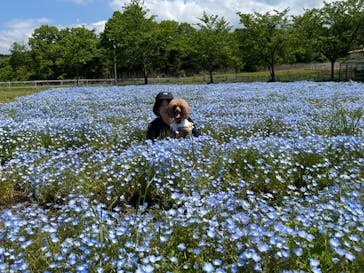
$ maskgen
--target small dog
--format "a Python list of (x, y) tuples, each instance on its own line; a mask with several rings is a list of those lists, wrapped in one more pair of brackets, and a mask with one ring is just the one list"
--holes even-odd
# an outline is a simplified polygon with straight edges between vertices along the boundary
[(187, 102), (183, 99), (174, 99), (169, 102), (169, 103), (167, 111), (168, 115), (172, 118), (174, 118), (174, 122), (170, 125), (172, 132), (172, 136), (176, 138), (181, 138), (181, 137), (185, 138), (191, 135), (191, 134), (193, 127), (193, 123), (187, 120), (190, 116), (190, 108)]

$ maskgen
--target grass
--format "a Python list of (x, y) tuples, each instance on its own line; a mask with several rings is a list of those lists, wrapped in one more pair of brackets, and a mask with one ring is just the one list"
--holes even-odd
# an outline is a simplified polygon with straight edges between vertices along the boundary
[[(276, 70), (276, 80), (283, 82), (289, 82), (302, 80), (319, 81), (326, 81), (330, 79), (330, 71), (323, 70), (297, 69)], [(270, 75), (268, 71), (261, 71), (257, 72), (249, 72), (227, 73), (218, 72), (214, 73), (213, 79), (215, 83), (228, 82), (258, 82), (256, 81), (266, 82), (270, 80)], [(165, 78), (150, 78), (149, 81), (151, 83), (164, 84), (162, 83), (179, 84), (208, 83), (210, 80), (210, 76), (205, 73), (201, 73), (200, 75), (196, 75), (188, 77), (172, 78), (169, 77)]]
[[(4, 206), (0, 215), (0, 272), (292, 272), (362, 272), (364, 263), (363, 186), (364, 169), (363, 124), (363, 85), (358, 83), (332, 83), (298, 82), (294, 83), (265, 83), (198, 85), (163, 85), (58, 89), (41, 92), (20, 98), (1, 111), (0, 150), (3, 157), (0, 176), (0, 203)], [(168, 89), (177, 97), (184, 97), (190, 103), (196, 125), (202, 132), (202, 137), (184, 140), (165, 139), (154, 143), (145, 140), (145, 130), (152, 117), (151, 111), (155, 94)]]
[(30, 95), (40, 91), (45, 90), (45, 88), (41, 89), (37, 88), (38, 89), (30, 88), (26, 88), (16, 89), (18, 88), (10, 89), (3, 88), (1, 89), (0, 90), (0, 104), (8, 103), (13, 101), (17, 99), (18, 97)]

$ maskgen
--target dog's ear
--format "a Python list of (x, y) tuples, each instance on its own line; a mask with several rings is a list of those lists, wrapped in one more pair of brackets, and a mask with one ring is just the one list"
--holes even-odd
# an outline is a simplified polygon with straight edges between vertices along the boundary
[(190, 108), (188, 104), (185, 100), (183, 100), (182, 115), (184, 119), (185, 119), (189, 118), (190, 114)]

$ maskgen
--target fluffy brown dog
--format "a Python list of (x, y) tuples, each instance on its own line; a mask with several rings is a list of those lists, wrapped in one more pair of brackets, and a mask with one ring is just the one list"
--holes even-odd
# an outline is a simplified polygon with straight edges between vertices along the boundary
[(174, 118), (174, 122), (170, 125), (172, 131), (173, 137), (180, 138), (182, 137), (185, 138), (192, 134), (191, 133), (193, 128), (193, 123), (187, 120), (190, 116), (190, 108), (187, 102), (183, 99), (174, 99), (169, 102), (169, 103), (167, 111), (168, 115), (172, 118)]

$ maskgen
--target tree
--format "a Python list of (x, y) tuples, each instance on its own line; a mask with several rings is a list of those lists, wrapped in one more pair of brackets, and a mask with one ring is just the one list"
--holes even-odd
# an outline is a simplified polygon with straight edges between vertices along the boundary
[(356, 20), (356, 16), (360, 10), (363, 11), (363, 0), (349, 0), (345, 2), (339, 1), (331, 3), (325, 3), (324, 7), (320, 11), (321, 24), (319, 28), (319, 35), (317, 41), (317, 47), (328, 59), (331, 63), (331, 80), (334, 80), (334, 64), (339, 57), (346, 56), (348, 52), (351, 48), (355, 39), (361, 24), (361, 22)]
[(316, 61), (323, 61), (324, 57), (321, 52), (317, 50), (316, 46), (316, 40), (318, 36), (318, 27), (316, 27), (320, 25), (320, 18), (318, 15), (318, 9), (308, 9), (301, 15), (293, 16), (292, 29), (292, 35), (291, 40), (293, 51), (294, 56), (295, 54), (295, 61), (307, 62)]
[(106, 55), (106, 60), (110, 60), (106, 64), (112, 64), (113, 68), (112, 70), (114, 75), (115, 83), (117, 83), (118, 75), (118, 60), (120, 65), (120, 60), (124, 60), (124, 57), (120, 54), (124, 52), (121, 48), (123, 45), (122, 38), (122, 28), (121, 30), (122, 22), (122, 15), (120, 11), (115, 11), (112, 16), (107, 22), (105, 26), (104, 32), (101, 33), (101, 46), (105, 55)]
[(33, 59), (34, 65), (34, 77), (37, 79), (52, 79), (56, 78), (58, 68), (57, 64), (60, 58), (61, 58), (62, 50), (59, 44), (60, 34), (58, 28), (53, 26), (44, 25), (34, 30), (33, 34), (29, 40), (29, 45), (31, 49), (31, 54)]
[(14, 42), (16, 43), (13, 43), (10, 49), (11, 55), (10, 54), (9, 65), (11, 66), (14, 77), (17, 80), (28, 80), (34, 72), (32, 70), (32, 60), (31, 55), (29, 51), (26, 46), (26, 45), (21, 44)]
[(243, 25), (243, 28), (241, 32), (240, 47), (245, 54), (251, 56), (255, 56), (257, 63), (268, 67), (271, 77), (270, 81), (276, 81), (275, 70), (275, 64), (282, 62), (283, 60), (287, 58), (288, 51), (289, 31), (288, 33), (289, 23), (287, 12), (288, 14), (288, 9), (281, 12), (275, 10), (272, 15), (268, 12), (264, 14), (257, 13), (249, 14), (237, 13), (240, 17), (240, 21)]
[(230, 56), (229, 54), (230, 50), (230, 45), (231, 40), (229, 34), (231, 27), (227, 21), (223, 17), (219, 18), (219, 16), (215, 15), (209, 15), (204, 11), (202, 18), (199, 18), (200, 22), (196, 25), (200, 28), (197, 32), (196, 41), (196, 45), (200, 58), (202, 66), (209, 72), (210, 78), (210, 83), (213, 83), (213, 71), (220, 66), (226, 64)]
[(192, 44), (192, 37), (196, 31), (192, 26), (187, 23), (180, 23), (170, 20), (159, 22), (156, 29), (155, 35), (157, 39), (157, 55), (154, 59), (153, 67), (159, 72), (163, 74), (184, 75), (186, 67), (192, 64), (187, 62), (190, 58), (193, 51)]
[(317, 51), (324, 55), (331, 63), (331, 80), (334, 80), (334, 65), (338, 58), (345, 56), (355, 43), (357, 39), (360, 29), (363, 25), (363, 15), (364, 0), (349, 0), (345, 1), (340, 1), (329, 3), (325, 2), (323, 8), (310, 10), (306, 11), (303, 16), (294, 19), (297, 21), (296, 25), (301, 25), (300, 30), (309, 40), (304, 42), (312, 46)]
[(363, 11), (359, 13), (358, 14), (356, 20), (358, 20), (360, 26), (357, 35), (356, 40), (354, 46), (356, 48), (360, 47), (361, 48), (363, 49), (364, 47), (364, 13)]
[(114, 12), (113, 16), (107, 23), (105, 29), (105, 33), (103, 36), (103, 44), (107, 46), (110, 50), (115, 50), (115, 54), (113, 54), (119, 65), (125, 69), (130, 70), (142, 70), (145, 84), (148, 84), (148, 72), (152, 64), (152, 58), (156, 56), (157, 40), (154, 34), (155, 34), (156, 23), (154, 21), (155, 16), (147, 17), (148, 10), (143, 9), (143, 1), (139, 0), (131, 0), (131, 2), (123, 7), (123, 12)]
[(0, 81), (8, 81), (12, 79), (13, 79), (13, 70), (9, 62), (10, 58), (10, 56), (0, 54)]
[(77, 27), (75, 28), (67, 28), (60, 31), (60, 36), (59, 45), (62, 50), (62, 58), (58, 64), (63, 66), (67, 72), (68, 76), (76, 76), (78, 80), (81, 71), (86, 72), (85, 68), (87, 64), (93, 60), (97, 55), (97, 39), (96, 35), (93, 30), (89, 30), (83, 27)]

